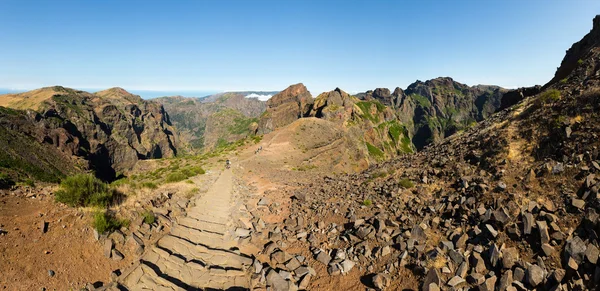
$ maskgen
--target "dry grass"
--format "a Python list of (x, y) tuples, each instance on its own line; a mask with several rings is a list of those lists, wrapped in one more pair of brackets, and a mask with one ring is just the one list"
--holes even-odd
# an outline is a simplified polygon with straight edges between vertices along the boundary
[(32, 109), (37, 110), (43, 102), (49, 99), (54, 95), (58, 93), (57, 91), (50, 87), (51, 88), (43, 88), (23, 93), (17, 94), (8, 94), (0, 96), (0, 106), (7, 107), (15, 109)]
[(427, 268), (430, 269), (434, 268), (436, 269), (440, 269), (447, 266), (448, 261), (445, 255), (441, 254), (437, 256), (436, 257), (436, 258), (432, 260), (428, 260), (426, 263)]

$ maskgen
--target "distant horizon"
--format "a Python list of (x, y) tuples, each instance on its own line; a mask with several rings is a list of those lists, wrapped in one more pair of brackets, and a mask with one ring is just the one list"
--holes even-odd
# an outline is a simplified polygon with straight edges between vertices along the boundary
[[(26, 92), (46, 87), (59, 86), (80, 90), (92, 93), (116, 87), (122, 88), (128, 92), (133, 94), (138, 95), (144, 99), (153, 99), (163, 97), (169, 97), (180, 96), (188, 98), (200, 98), (222, 93), (233, 92), (279, 92), (294, 84), (298, 83), (297, 81), (296, 83), (292, 83), (285, 87), (277, 90), (201, 90), (195, 90), (191, 89), (187, 90), (167, 90), (129, 89), (125, 86), (110, 86), (99, 88), (80, 87), (76, 86), (54, 85), (41, 86), (33, 88), (4, 88), (0, 87), (0, 95), (5, 94), (14, 94)], [(505, 89), (517, 89), (517, 86), (508, 87), (495, 84), (468, 84), (449, 76), (439, 76), (437, 77), (425, 80), (416, 80), (404, 87), (397, 86), (393, 87), (375, 87), (363, 90), (355, 91), (350, 91), (340, 87), (334, 87), (326, 91), (314, 91), (307, 87), (308, 91), (315, 97), (322, 93), (331, 91), (339, 88), (350, 94), (355, 94), (362, 93), (379, 88), (386, 88), (393, 92), (396, 87), (399, 87), (404, 90), (411, 84), (420, 81), (424, 82), (430, 80), (438, 78), (449, 77), (455, 81), (472, 87), (474, 86), (483, 85), (499, 86)], [(526, 87), (544, 84), (533, 84), (525, 86)], [(250, 96), (251, 98), (255, 96)], [(266, 101), (260, 98), (259, 99)]]

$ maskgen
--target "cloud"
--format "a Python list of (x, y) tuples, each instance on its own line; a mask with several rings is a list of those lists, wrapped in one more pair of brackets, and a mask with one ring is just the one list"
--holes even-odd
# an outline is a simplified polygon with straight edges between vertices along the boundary
[(251, 93), (251, 94), (244, 96), (247, 98), (257, 98), (262, 101), (266, 101), (272, 97), (274, 95), (262, 95), (254, 93)]

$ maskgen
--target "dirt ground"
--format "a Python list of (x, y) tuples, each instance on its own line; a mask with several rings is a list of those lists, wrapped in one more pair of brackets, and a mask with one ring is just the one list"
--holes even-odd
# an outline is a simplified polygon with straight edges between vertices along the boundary
[[(89, 220), (89, 215), (84, 215), (83, 211), (65, 207), (55, 203), (48, 197), (28, 198), (24, 196), (17, 196), (0, 191), (0, 228), (4, 231), (0, 238), (0, 287), (4, 290), (59, 290), (79, 290), (87, 283), (101, 281), (105, 282), (110, 281), (110, 273), (114, 270), (123, 268), (134, 259), (127, 255), (123, 261), (116, 261), (104, 257), (101, 245), (95, 240)], [(42, 226), (44, 222), (48, 223), (47, 232), (42, 234)], [(49, 270), (54, 271), (54, 276), (49, 276)]]

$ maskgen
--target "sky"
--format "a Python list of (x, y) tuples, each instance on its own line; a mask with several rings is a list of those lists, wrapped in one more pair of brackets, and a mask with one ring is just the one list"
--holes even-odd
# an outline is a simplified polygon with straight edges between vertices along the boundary
[(423, 0), (363, 1), (359, 0), (327, 1), (322, 0), (254, 1), (201, 0), (195, 1), (138, 1), (106, 0), (102, 1), (58, 0), (48, 1), (0, 0), (0, 88), (22, 90), (58, 85), (76, 88), (101, 89), (119, 86), (131, 91), (189, 92), (193, 95), (211, 92), (254, 90), (281, 90), (292, 84), (303, 82), (314, 95), (337, 87), (354, 94), (379, 87), (406, 88), (411, 82), (447, 76), (468, 85), (491, 84), (511, 88), (545, 83), (550, 80), (568, 48), (591, 30), (593, 17), (600, 12), (600, 0), (488, 0), (437, 1)]

